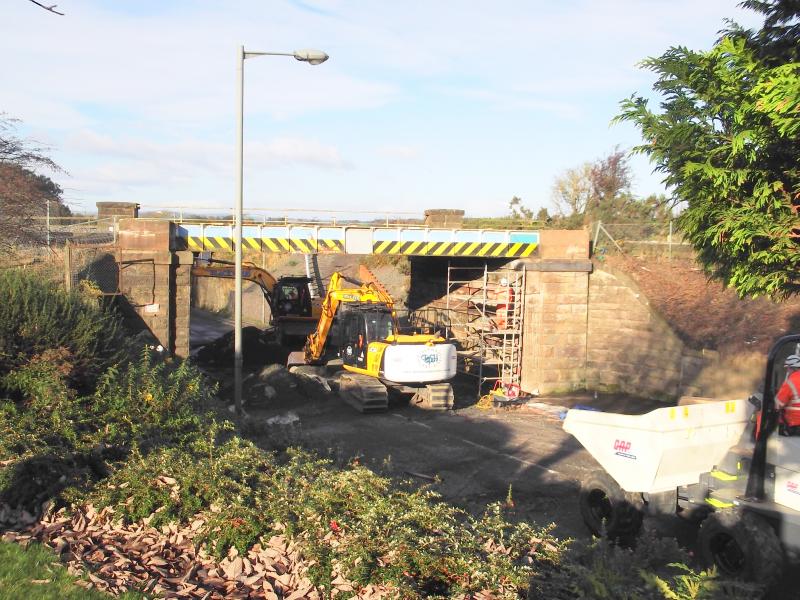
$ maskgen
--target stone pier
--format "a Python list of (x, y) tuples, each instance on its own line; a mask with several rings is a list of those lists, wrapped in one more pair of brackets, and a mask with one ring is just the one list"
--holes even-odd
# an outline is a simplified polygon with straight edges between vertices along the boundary
[(164, 348), (176, 356), (184, 357), (189, 355), (191, 272), (193, 257), (191, 252), (174, 250), (174, 223), (163, 221), (149, 221), (132, 218), (120, 219), (118, 242), (119, 290), (125, 299), (123, 306), (128, 318), (150, 331)]

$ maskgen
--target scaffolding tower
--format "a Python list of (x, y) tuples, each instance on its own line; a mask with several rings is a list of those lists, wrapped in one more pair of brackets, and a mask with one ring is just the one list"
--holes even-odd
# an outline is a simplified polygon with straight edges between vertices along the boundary
[(449, 320), (448, 336), (456, 339), (459, 345), (459, 371), (476, 377), (478, 381), (478, 395), (485, 393), (485, 384), (499, 381), (505, 386), (512, 384), (517, 386), (521, 383), (522, 361), (522, 342), (526, 272), (523, 265), (521, 270), (502, 268), (491, 270), (485, 264), (481, 267), (448, 266), (446, 309)]

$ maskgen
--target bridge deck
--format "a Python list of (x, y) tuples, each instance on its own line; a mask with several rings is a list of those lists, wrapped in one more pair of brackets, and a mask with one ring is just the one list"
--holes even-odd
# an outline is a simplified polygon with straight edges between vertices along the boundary
[[(530, 257), (539, 245), (539, 231), (431, 228), (419, 226), (387, 226), (271, 225), (243, 225), (243, 249), (268, 253), (287, 253), (308, 254), (319, 253), (374, 254), (430, 256), (456, 256), (494, 258)], [(234, 251), (233, 225), (201, 224), (176, 224), (179, 249), (198, 251)]]

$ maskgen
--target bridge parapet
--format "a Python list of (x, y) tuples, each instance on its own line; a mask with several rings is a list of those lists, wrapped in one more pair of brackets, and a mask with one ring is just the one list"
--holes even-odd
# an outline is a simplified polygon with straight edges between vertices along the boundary
[[(242, 231), (243, 249), (268, 253), (286, 253), (309, 254), (317, 253), (378, 254), (418, 256), (454, 256), (496, 258), (520, 258), (533, 256), (539, 244), (539, 231), (438, 228), (411, 226), (391, 226), (371, 227), (367, 226), (293, 225), (266, 225), (244, 225)], [(233, 225), (202, 224), (175, 224), (175, 242), (177, 250), (206, 251), (234, 251)]]

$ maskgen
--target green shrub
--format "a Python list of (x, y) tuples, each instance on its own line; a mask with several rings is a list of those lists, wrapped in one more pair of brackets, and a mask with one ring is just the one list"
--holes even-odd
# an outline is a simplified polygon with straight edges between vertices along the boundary
[(174, 362), (163, 359), (145, 347), (141, 351), (138, 361), (132, 361), (121, 367), (111, 366), (97, 383), (97, 390), (86, 404), (86, 409), (92, 421), (104, 427), (95, 437), (96, 441), (109, 445), (137, 445), (145, 451), (155, 447), (182, 445), (202, 436), (214, 416), (201, 414), (209, 408), (217, 387), (208, 383), (194, 365), (187, 361)]
[(511, 523), (498, 504), (477, 519), (444, 502), (433, 492), (415, 490), (376, 474), (361, 465), (339, 470), (328, 461), (296, 449), (282, 455), (268, 454), (237, 437), (216, 445), (219, 432), (212, 427), (207, 436), (186, 447), (162, 450), (143, 456), (137, 453), (92, 494), (92, 500), (101, 506), (114, 505), (118, 515), (131, 521), (146, 518), (156, 527), (172, 521), (186, 522), (203, 513), (205, 524), (199, 533), (216, 555), (224, 555), (232, 545), (243, 552), (261, 538), (282, 532), (300, 541), (305, 558), (314, 562), (311, 575), (318, 585), (329, 585), (335, 568), (356, 583), (390, 583), (412, 595), (430, 596), (474, 592), (484, 588), (499, 589), (511, 598), (526, 587), (533, 567), (522, 560), (531, 549), (533, 540), (548, 540), (552, 550), (540, 550), (542, 559), (559, 548), (548, 532), (525, 523)]
[(14, 505), (22, 505), (36, 511), (44, 500), (55, 499), (59, 504), (83, 500), (93, 485), (109, 475), (109, 466), (125, 461), (130, 453), (193, 444), (207, 437), (209, 428), (216, 427), (213, 417), (202, 414), (215, 388), (206, 384), (197, 369), (187, 362), (169, 364), (144, 347), (139, 359), (124, 366), (109, 368), (99, 381), (94, 395), (80, 397), (66, 385), (64, 370), (58, 366), (58, 361), (46, 360), (47, 352), (32, 359), (5, 377), (6, 389), (12, 391), (18, 400), (0, 399), (0, 460), (13, 460), (10, 467), (0, 471), (0, 499)]
[(77, 293), (66, 293), (54, 284), (29, 272), (10, 269), (0, 273), (0, 296), (3, 300), (0, 304), (0, 395), (11, 393), (5, 380), (8, 374), (24, 365), (34, 356), (41, 356), (48, 352), (59, 351), (58, 366), (65, 370), (70, 385), (78, 389), (91, 388), (94, 379), (110, 365), (120, 358), (123, 338), (118, 320), (114, 314), (96, 307), (86, 301)]
[(532, 578), (529, 597), (572, 598), (594, 600), (751, 600), (762, 597), (764, 589), (752, 584), (719, 580), (714, 571), (698, 572), (686, 566), (690, 561), (689, 555), (679, 546), (674, 538), (659, 538), (652, 535), (642, 535), (634, 548), (619, 547), (604, 539), (596, 539), (590, 543), (575, 542), (565, 551), (556, 565), (543, 576)]

